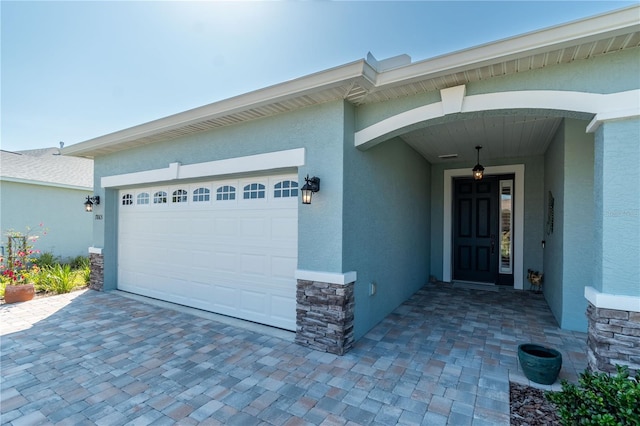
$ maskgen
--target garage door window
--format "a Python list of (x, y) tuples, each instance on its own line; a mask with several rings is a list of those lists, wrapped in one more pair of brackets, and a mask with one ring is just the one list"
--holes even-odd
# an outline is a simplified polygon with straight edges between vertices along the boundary
[(144, 192), (137, 195), (137, 199), (136, 201), (137, 205), (147, 205), (149, 204), (149, 200), (150, 198), (149, 193), (145, 192)]
[(125, 206), (132, 205), (133, 203), (133, 195), (131, 194), (124, 194), (122, 197), (122, 205)]
[(244, 186), (244, 190), (243, 197), (245, 199), (261, 199), (265, 198), (265, 186), (261, 184), (257, 183), (251, 183), (251, 184)]
[(216, 200), (219, 201), (235, 200), (236, 196), (236, 188), (233, 186), (226, 185), (219, 187), (216, 191)]
[(278, 198), (297, 197), (298, 195), (298, 183), (294, 181), (289, 180), (285, 180), (274, 185), (274, 198)]
[(187, 201), (187, 191), (182, 189), (181, 189), (174, 191), (172, 194), (172, 202), (175, 203), (186, 203)]
[(193, 191), (193, 202), (206, 202), (210, 201), (210, 190), (207, 188), (200, 187)]
[(155, 193), (154, 194), (153, 204), (163, 204), (167, 203), (167, 193), (163, 191), (159, 191)]

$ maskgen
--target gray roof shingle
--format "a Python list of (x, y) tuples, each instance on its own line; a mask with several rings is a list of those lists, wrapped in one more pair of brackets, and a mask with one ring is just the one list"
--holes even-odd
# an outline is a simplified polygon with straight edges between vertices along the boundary
[(56, 148), (44, 148), (40, 149), (13, 152), (0, 150), (0, 179), (31, 181), (36, 183), (64, 185), (93, 188), (93, 160), (90, 159), (60, 155), (60, 150)]

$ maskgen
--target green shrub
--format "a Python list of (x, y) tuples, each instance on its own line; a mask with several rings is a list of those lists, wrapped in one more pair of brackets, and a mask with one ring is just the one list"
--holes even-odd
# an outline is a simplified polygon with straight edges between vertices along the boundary
[(89, 285), (90, 283), (90, 278), (91, 270), (89, 266), (87, 266), (85, 267), (79, 271), (81, 275), (83, 284), (85, 285)]
[(83, 269), (87, 267), (89, 267), (90, 263), (89, 258), (86, 256), (82, 256), (80, 255), (70, 259), (69, 263), (72, 269), (76, 270)]
[(580, 374), (578, 386), (569, 383), (565, 380), (562, 381), (562, 392), (546, 392), (546, 397), (558, 407), (558, 414), (563, 425), (610, 425), (635, 426), (640, 425), (640, 410), (638, 406), (640, 399), (640, 382), (637, 375), (634, 379), (629, 377), (628, 367), (617, 365), (617, 374), (597, 373), (586, 371)]
[(51, 290), (57, 294), (69, 293), (71, 291), (76, 287), (74, 274), (70, 265), (61, 265), (59, 264), (47, 269), (47, 279)]
[(50, 252), (44, 252), (39, 255), (35, 262), (38, 267), (42, 268), (46, 268), (51, 267), (59, 263), (59, 258), (52, 253)]
[(9, 283), (10, 281), (11, 280), (3, 276), (0, 276), (0, 297), (4, 297), (5, 288)]
[(49, 269), (53, 266), (49, 266), (41, 268), (38, 267), (33, 269), (29, 274), (29, 282), (33, 282), (36, 292), (48, 292), (52, 291), (49, 276)]

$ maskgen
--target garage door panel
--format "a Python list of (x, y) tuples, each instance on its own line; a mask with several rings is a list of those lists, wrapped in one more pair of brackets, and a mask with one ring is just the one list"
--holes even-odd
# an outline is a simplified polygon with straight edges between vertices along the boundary
[(222, 237), (225, 236), (234, 238), (238, 236), (238, 222), (236, 218), (216, 218), (214, 221), (214, 235)]
[(268, 230), (265, 225), (265, 219), (260, 217), (253, 217), (249, 218), (245, 217), (240, 219), (240, 233), (239, 237), (244, 238), (242, 237), (254, 239), (265, 238), (269, 235)]
[(238, 256), (236, 253), (224, 252), (213, 252), (207, 261), (210, 262), (212, 271), (217, 272), (230, 272), (235, 273), (238, 269), (239, 259), (238, 261)]
[(245, 274), (262, 276), (267, 275), (268, 272), (266, 266), (266, 256), (262, 255), (252, 254), (242, 254), (241, 257), (241, 273)]
[[(297, 264), (297, 198), (272, 198), (273, 184), (285, 180), (298, 180), (296, 175), (264, 177), (148, 188), (143, 188), (133, 191), (121, 191), (121, 195), (133, 192), (133, 200), (141, 192), (149, 192), (151, 200), (149, 205), (121, 205), (119, 209), (118, 265), (118, 287), (124, 290), (288, 329), (295, 330), (295, 296), (296, 288), (294, 274)], [(248, 200), (241, 198), (244, 185), (255, 182), (265, 185), (265, 198)], [(237, 188), (236, 200), (216, 201), (216, 189), (225, 185)], [(199, 187), (212, 188), (208, 202), (193, 202), (192, 190)], [(167, 204), (153, 205), (153, 193), (164, 190), (169, 195)], [(173, 203), (171, 194), (181, 188), (189, 194), (187, 202)]]
[(281, 321), (285, 321), (293, 315), (295, 315), (295, 310), (296, 306), (295, 301), (292, 301), (289, 297), (285, 297), (274, 295), (272, 297), (271, 310), (271, 316), (278, 318)]
[(265, 296), (263, 292), (259, 292), (247, 290), (242, 290), (239, 292), (241, 308), (242, 309), (255, 315), (266, 315), (267, 298), (263, 297)]
[(297, 217), (295, 221), (290, 218), (273, 218), (271, 221), (271, 236), (273, 239), (288, 240), (297, 240)]
[(296, 261), (290, 257), (271, 256), (271, 275), (274, 277), (279, 277), (286, 278), (290, 277), (295, 274), (295, 272), (297, 265)]
[(236, 296), (238, 292), (236, 288), (228, 286), (218, 285), (215, 288), (215, 293), (216, 297), (213, 301), (214, 305), (219, 307), (237, 309), (238, 301)]

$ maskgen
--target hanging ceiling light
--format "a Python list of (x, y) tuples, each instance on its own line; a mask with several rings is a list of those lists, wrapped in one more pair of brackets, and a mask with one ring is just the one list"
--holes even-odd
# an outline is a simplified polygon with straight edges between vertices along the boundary
[(479, 162), (479, 153), (481, 148), (482, 150), (482, 146), (479, 145), (474, 148), (477, 150), (477, 163), (473, 169), (473, 176), (474, 180), (481, 180), (483, 177), (484, 172), (484, 168)]

